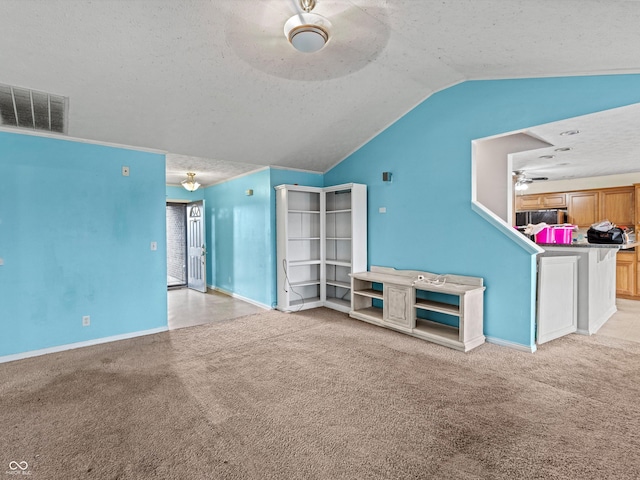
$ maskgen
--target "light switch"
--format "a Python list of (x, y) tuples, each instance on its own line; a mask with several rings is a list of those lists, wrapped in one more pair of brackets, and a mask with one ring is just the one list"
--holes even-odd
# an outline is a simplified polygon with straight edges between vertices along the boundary
[(128, 177), (129, 175), (129, 167), (127, 166), (122, 166), (122, 176)]
[(150, 247), (150, 248), (152, 251), (156, 251), (157, 249), (157, 242), (153, 241), (155, 242), (151, 242)]
[(386, 213), (386, 207), (379, 207), (379, 213)]
[(4, 261), (3, 258), (0, 258), (0, 266), (4, 265)]

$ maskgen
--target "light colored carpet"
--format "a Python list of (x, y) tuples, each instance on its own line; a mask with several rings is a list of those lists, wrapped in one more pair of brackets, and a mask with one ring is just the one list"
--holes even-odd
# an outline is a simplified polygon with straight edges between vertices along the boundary
[(637, 479), (640, 474), (640, 344), (612, 338), (571, 335), (545, 345), (534, 355), (486, 344), (466, 354), (353, 320), (325, 308), (294, 314), (267, 312), (242, 318), (0, 365), (0, 475), (4, 475), (10, 462), (27, 461), (32, 478), (38, 479), (210, 479)]

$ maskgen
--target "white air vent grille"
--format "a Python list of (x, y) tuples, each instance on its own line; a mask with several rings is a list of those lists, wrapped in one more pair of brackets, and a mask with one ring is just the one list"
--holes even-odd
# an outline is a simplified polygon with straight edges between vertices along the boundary
[(56, 132), (67, 134), (67, 122), (68, 98), (61, 96), (18, 87), (0, 84), (0, 125)]

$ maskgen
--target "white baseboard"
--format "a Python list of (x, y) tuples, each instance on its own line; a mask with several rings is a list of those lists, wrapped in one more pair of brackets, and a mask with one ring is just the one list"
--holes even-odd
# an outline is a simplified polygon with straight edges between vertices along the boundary
[(168, 327), (160, 327), (158, 328), (112, 336), (57, 346), (15, 354), (3, 356), (0, 356), (0, 363), (4, 363), (23, 359), (38, 356), (79, 348), (117, 341), (148, 335), (160, 333), (168, 331)]
[(589, 334), (591, 335), (596, 333), (617, 311), (617, 307), (615, 304), (599, 318), (594, 322), (589, 325)]
[(274, 309), (270, 306), (256, 301), (239, 295), (221, 288), (208, 285), (209, 290), (210, 289), (229, 296), (268, 310)]
[(537, 345), (529, 346), (512, 342), (496, 338), (487, 336), (486, 338), (486, 342), (502, 346), (529, 353), (534, 353), (537, 349)]

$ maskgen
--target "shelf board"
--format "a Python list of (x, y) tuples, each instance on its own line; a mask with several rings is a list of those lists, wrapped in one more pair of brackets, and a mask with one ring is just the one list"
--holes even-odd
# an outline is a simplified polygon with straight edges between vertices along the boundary
[(292, 213), (311, 214), (320, 214), (320, 211), (312, 210), (288, 210), (288, 213)]
[(347, 267), (351, 267), (351, 263), (348, 261), (337, 260), (331, 259), (326, 259), (325, 263), (329, 265), (333, 265)]
[(414, 334), (418, 334), (430, 340), (435, 340), (442, 338), (454, 342), (459, 342), (459, 329), (448, 325), (421, 319), (416, 319), (416, 325), (413, 331)]
[(356, 310), (352, 310), (350, 314), (351, 316), (362, 317), (367, 317), (367, 318), (377, 322), (382, 322), (383, 316), (383, 311), (381, 308), (373, 307), (369, 307), (365, 308)]
[(320, 240), (320, 237), (289, 237), (288, 240), (291, 241), (296, 241), (313, 240)]
[(457, 316), (460, 316), (460, 311), (458, 306), (429, 300), (421, 299), (416, 299), (415, 307), (420, 309)]
[(340, 298), (331, 297), (327, 297), (326, 299), (326, 303), (329, 304), (340, 306), (344, 308), (350, 309), (351, 303), (349, 300), (340, 299)]
[(314, 285), (319, 285), (321, 280), (317, 279), (311, 279), (309, 280), (294, 282), (288, 284), (292, 287), (307, 286)]
[(350, 213), (351, 211), (351, 209), (342, 209), (338, 210), (328, 210), (327, 209), (326, 214), (345, 213)]
[(326, 240), (337, 240), (350, 241), (352, 240), (351, 237), (326, 237)]
[(376, 299), (383, 300), (383, 292), (381, 291), (376, 290), (372, 289), (364, 289), (360, 290), (357, 290), (353, 291), (354, 294)]
[(335, 286), (347, 289), (351, 289), (351, 285), (349, 282), (345, 282), (333, 280), (326, 280), (326, 284), (329, 285)]
[(297, 306), (301, 306), (302, 304), (307, 305), (313, 303), (320, 302), (320, 298), (316, 297), (304, 298), (304, 302), (299, 297), (295, 300), (289, 301), (289, 305), (293, 307)]
[(318, 259), (310, 259), (308, 260), (303, 260), (289, 261), (288, 263), (289, 267), (301, 266), (306, 265), (312, 265), (319, 264), (322, 262)]

